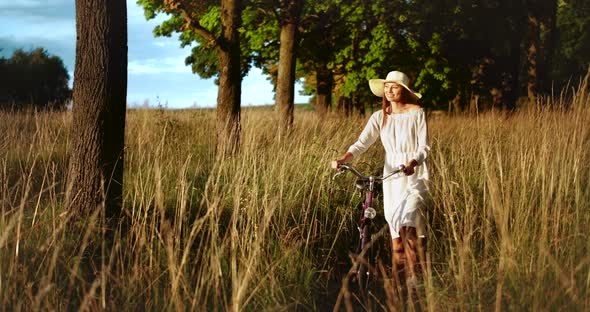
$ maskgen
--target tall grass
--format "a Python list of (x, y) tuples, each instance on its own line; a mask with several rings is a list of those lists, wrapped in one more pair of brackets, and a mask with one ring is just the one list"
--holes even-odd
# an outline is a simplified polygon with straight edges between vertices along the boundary
[[(337, 301), (356, 233), (354, 207), (360, 197), (353, 189), (351, 176), (334, 182), (328, 164), (355, 141), (366, 119), (330, 116), (322, 119), (310, 112), (297, 111), (294, 131), (288, 139), (276, 138), (276, 122), (268, 110), (244, 110), (241, 154), (227, 159), (215, 158), (214, 112), (205, 110), (176, 111), (154, 110), (129, 110), (127, 120), (124, 198), (124, 210), (131, 220), (128, 232), (120, 233), (113, 246), (104, 243), (100, 210), (78, 225), (78, 232), (67, 226), (64, 190), (71, 117), (69, 113), (0, 114), (0, 199), (0, 306), (6, 309), (219, 310), (330, 310)], [(440, 116), (429, 119), (432, 150), (430, 155), (432, 203), (426, 211), (428, 222), (428, 256), (417, 303), (425, 310), (587, 310), (590, 306), (590, 205), (589, 98), (583, 91), (569, 99), (561, 98), (508, 115), (491, 112), (474, 116)], [(358, 306), (373, 310), (403, 308), (385, 279), (385, 289)], [(379, 170), (383, 152), (378, 144), (357, 162), (367, 170)]]

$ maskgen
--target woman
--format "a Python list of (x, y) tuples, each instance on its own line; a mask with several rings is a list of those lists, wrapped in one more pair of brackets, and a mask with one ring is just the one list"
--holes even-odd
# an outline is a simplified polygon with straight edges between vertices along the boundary
[(408, 76), (398, 71), (391, 71), (385, 79), (373, 79), (369, 80), (370, 89), (376, 96), (383, 97), (382, 110), (376, 112), (372, 115), (357, 142), (353, 144), (342, 158), (333, 162), (333, 167), (349, 162), (363, 153), (380, 137), (385, 151), (384, 175), (401, 164), (405, 165), (404, 176), (397, 178), (393, 177), (383, 181), (384, 205), (384, 215), (389, 226), (392, 239), (393, 262), (394, 268), (409, 286), (415, 286), (416, 282), (415, 274), (418, 267), (417, 263), (418, 255), (422, 253), (423, 240), (425, 232), (424, 221), (422, 210), (428, 196), (427, 183), (429, 176), (426, 164), (426, 159), (430, 149), (428, 141), (427, 125), (424, 111), (417, 103), (422, 94), (410, 90)]

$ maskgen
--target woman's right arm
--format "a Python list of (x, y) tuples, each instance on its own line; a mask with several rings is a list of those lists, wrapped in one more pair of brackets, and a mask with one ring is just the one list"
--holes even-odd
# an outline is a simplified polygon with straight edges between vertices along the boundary
[(376, 141), (380, 134), (380, 122), (382, 118), (382, 114), (374, 113), (370, 118), (358, 139), (354, 144), (350, 146), (346, 153), (338, 160), (332, 162), (332, 167), (339, 165), (337, 164), (347, 163), (351, 161), (354, 157), (358, 156), (363, 153)]

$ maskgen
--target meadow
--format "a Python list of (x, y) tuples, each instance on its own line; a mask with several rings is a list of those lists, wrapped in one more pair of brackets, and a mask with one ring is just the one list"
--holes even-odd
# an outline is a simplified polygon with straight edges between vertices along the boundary
[[(288, 138), (276, 138), (276, 121), (271, 109), (243, 109), (241, 154), (221, 160), (215, 156), (215, 112), (211, 110), (184, 110), (132, 109), (127, 113), (124, 189), (124, 210), (131, 222), (127, 232), (119, 233), (114, 244), (105, 244), (100, 209), (74, 227), (67, 225), (64, 195), (70, 137), (71, 113), (0, 113), (0, 306), (2, 310), (76, 310), (309, 311), (338, 309), (403, 310), (403, 306), (388, 278), (383, 280), (382, 288), (362, 304), (341, 285), (357, 233), (355, 207), (360, 200), (351, 175), (333, 181), (329, 163), (355, 141), (368, 117), (344, 117), (333, 113), (321, 119), (314, 112), (296, 109), (294, 131)], [(433, 115), (429, 116), (431, 188), (432, 202), (425, 212), (428, 222), (428, 252), (417, 304), (423, 311), (493, 311), (516, 310), (551, 311), (588, 311), (590, 305), (590, 102), (585, 85), (580, 92), (538, 102), (511, 114), (491, 111), (468, 115)], [(368, 172), (381, 170), (382, 148), (378, 143), (353, 164)]]

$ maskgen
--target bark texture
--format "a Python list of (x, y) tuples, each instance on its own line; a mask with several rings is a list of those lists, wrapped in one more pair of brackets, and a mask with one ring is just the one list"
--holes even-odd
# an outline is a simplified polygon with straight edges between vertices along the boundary
[(543, 2), (544, 6), (540, 9), (545, 13), (540, 18), (539, 22), (545, 30), (545, 35), (541, 35), (541, 39), (539, 51), (539, 57), (540, 61), (537, 67), (540, 74), (538, 78), (539, 88), (539, 92), (550, 93), (552, 88), (552, 72), (554, 63), (557, 29), (556, 23), (557, 17), (557, 0), (550, 0)]
[(122, 199), (124, 149), (124, 138), (127, 83), (127, 37), (126, 2), (105, 0), (76, 0), (76, 29), (77, 33), (76, 54), (73, 89), (73, 105), (72, 146), (70, 160), (67, 199), (71, 211), (83, 217), (91, 213), (96, 209), (105, 208), (105, 215), (110, 220), (118, 218), (121, 211)]
[(281, 11), (283, 15), (281, 23), (279, 59), (276, 98), (276, 107), (279, 117), (279, 134), (287, 133), (292, 128), (294, 117), (294, 92), (296, 61), (296, 47), (297, 29), (301, 12), (303, 5), (303, 0), (285, 0), (281, 2)]
[(534, 103), (537, 97), (538, 83), (538, 51), (540, 42), (539, 33), (539, 25), (537, 17), (532, 10), (529, 10), (528, 21), (528, 30), (526, 38), (527, 72), (527, 95), (529, 102)]
[(221, 0), (221, 13), (222, 35), (219, 41), (218, 57), (219, 59), (219, 89), (217, 103), (218, 144), (217, 148), (222, 157), (226, 155), (233, 155), (239, 151), (241, 125), (240, 124), (241, 79), (239, 31), (238, 30), (241, 25), (242, 4), (240, 0)]
[(333, 74), (331, 70), (325, 64), (321, 64), (316, 70), (317, 83), (316, 96), (316, 109), (320, 116), (325, 115), (329, 110), (331, 106), (332, 98), (331, 98), (333, 86)]

